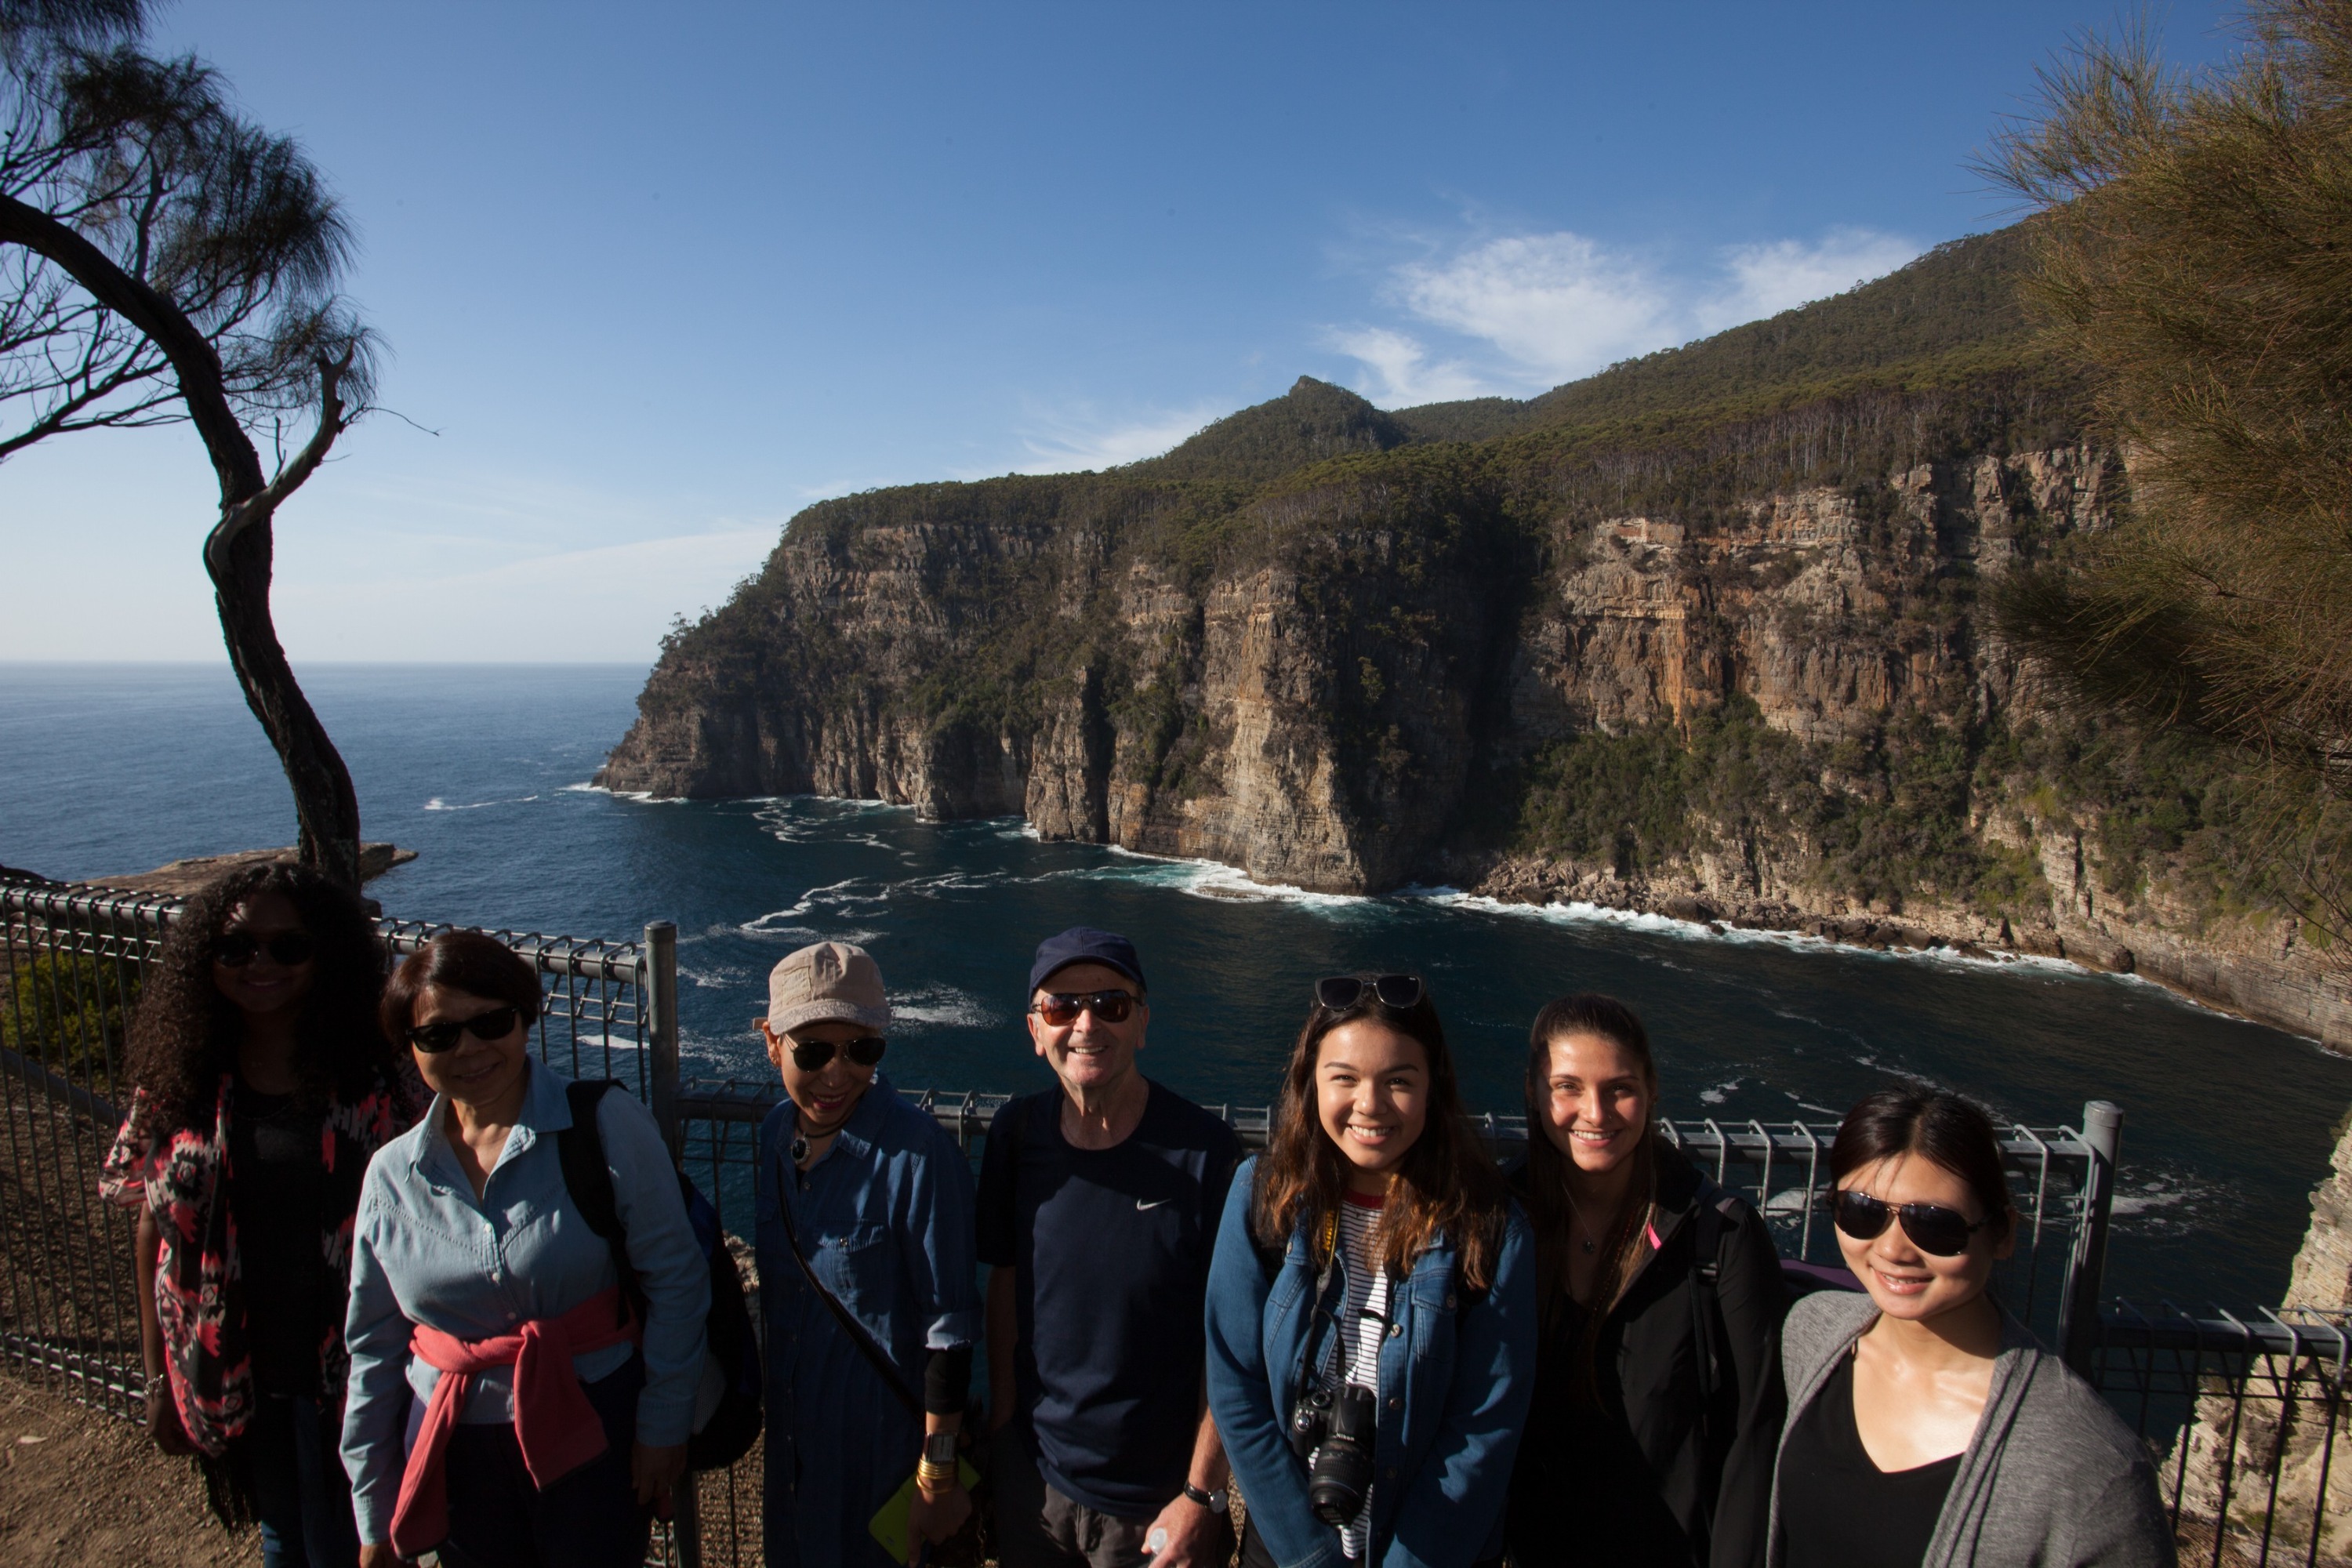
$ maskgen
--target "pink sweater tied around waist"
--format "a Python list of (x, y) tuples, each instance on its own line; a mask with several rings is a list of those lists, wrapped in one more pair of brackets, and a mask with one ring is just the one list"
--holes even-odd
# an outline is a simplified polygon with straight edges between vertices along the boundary
[(420, 1323), (412, 1330), (411, 1351), (442, 1373), (435, 1387), (405, 1468), (392, 1525), (392, 1546), (408, 1558), (436, 1548), (447, 1535), (445, 1452), (479, 1373), (511, 1363), (516, 1443), (534, 1485), (542, 1489), (607, 1450), (603, 1424), (573, 1373), (572, 1357), (620, 1342), (642, 1341), (642, 1324), (624, 1310), (619, 1288), (609, 1288), (557, 1318), (526, 1321), (518, 1331), (467, 1341)]

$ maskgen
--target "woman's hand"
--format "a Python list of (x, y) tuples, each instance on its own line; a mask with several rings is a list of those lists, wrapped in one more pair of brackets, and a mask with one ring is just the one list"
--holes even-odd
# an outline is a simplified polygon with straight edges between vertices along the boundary
[(631, 1471), (637, 1504), (655, 1504), (659, 1511), (667, 1512), (671, 1489), (686, 1470), (688, 1451), (686, 1444), (652, 1447), (639, 1441), (633, 1446)]
[(916, 1568), (925, 1544), (940, 1544), (953, 1537), (972, 1512), (972, 1500), (959, 1479), (951, 1487), (935, 1494), (924, 1491), (919, 1483), (910, 1503), (908, 1535), (909, 1568)]
[(146, 1390), (147, 1407), (146, 1432), (161, 1450), (172, 1455), (192, 1455), (198, 1451), (186, 1434), (170, 1391), (166, 1376), (150, 1376)]

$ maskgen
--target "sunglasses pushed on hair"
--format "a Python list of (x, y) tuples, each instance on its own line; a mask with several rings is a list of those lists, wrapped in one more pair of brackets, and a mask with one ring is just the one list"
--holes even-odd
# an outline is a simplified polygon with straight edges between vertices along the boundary
[(465, 1020), (413, 1026), (405, 1033), (410, 1045), (427, 1054), (441, 1054), (457, 1046), (461, 1034), (468, 1034), (484, 1042), (502, 1040), (511, 1034), (521, 1020), (520, 1008), (510, 1005), (481, 1013)]
[(1039, 997), (1030, 1010), (1053, 1027), (1066, 1027), (1074, 1025), (1082, 1012), (1092, 1011), (1100, 1023), (1116, 1025), (1129, 1020), (1139, 999), (1127, 991), (1115, 989), (1078, 994), (1048, 993)]
[(1839, 1190), (1831, 1196), (1832, 1218), (1837, 1229), (1858, 1242), (1874, 1240), (1899, 1216), (1905, 1235), (1921, 1252), (1938, 1257), (1955, 1257), (1966, 1251), (1973, 1233), (1991, 1223), (1990, 1218), (1971, 1223), (1958, 1210), (1937, 1205), (1912, 1203), (1894, 1205), (1857, 1190)]
[(1402, 973), (1361, 974), (1328, 977), (1318, 981), (1314, 994), (1318, 1005), (1330, 1012), (1340, 1012), (1360, 1005), (1367, 994), (1381, 1005), (1395, 1011), (1408, 1010), (1418, 1005), (1424, 995), (1424, 984), (1419, 975)]
[(316, 942), (309, 932), (299, 930), (278, 931), (264, 939), (240, 928), (224, 931), (212, 945), (213, 962), (228, 968), (242, 968), (265, 952), (276, 964), (291, 968), (310, 961), (316, 954)]
[(881, 1036), (863, 1036), (841, 1042), (824, 1041), (794, 1042), (790, 1048), (793, 1062), (801, 1071), (814, 1073), (821, 1070), (833, 1060), (836, 1051), (858, 1067), (873, 1067), (882, 1059), (887, 1043)]

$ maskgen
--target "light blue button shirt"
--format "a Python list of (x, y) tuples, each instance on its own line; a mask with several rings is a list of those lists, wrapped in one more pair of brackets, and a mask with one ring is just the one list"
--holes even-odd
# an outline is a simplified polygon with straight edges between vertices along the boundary
[[(363, 1542), (386, 1541), (405, 1460), (404, 1375), (420, 1410), (442, 1374), (409, 1351), (413, 1325), (423, 1323), (468, 1341), (516, 1331), (527, 1320), (552, 1320), (618, 1282), (609, 1243), (591, 1229), (565, 1190), (555, 1134), (572, 1125), (564, 1077), (533, 1060), (519, 1120), (478, 1199), (446, 1136), (447, 1098), (437, 1096), (420, 1124), (377, 1152), (367, 1170), (356, 1219), (346, 1332), (352, 1364), (341, 1447)], [(649, 1111), (625, 1090), (609, 1091), (599, 1101), (598, 1126), (632, 1264), (646, 1295), (645, 1385), (637, 1405), (637, 1440), (656, 1447), (688, 1440), (703, 1357), (709, 1289), (708, 1267), (689, 1226), (670, 1158)], [(512, 1420), (512, 1367), (479, 1373), (460, 1421), (493, 1425)], [(632, 1353), (626, 1342), (574, 1357), (575, 1373), (591, 1382), (620, 1369)]]

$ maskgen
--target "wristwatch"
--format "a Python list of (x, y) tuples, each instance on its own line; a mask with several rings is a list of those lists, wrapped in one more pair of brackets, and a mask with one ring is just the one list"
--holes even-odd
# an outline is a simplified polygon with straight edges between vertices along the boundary
[(928, 1434), (924, 1439), (921, 1458), (925, 1464), (951, 1468), (957, 1464), (958, 1434), (950, 1431), (940, 1431)]
[(1227, 1513), (1230, 1507), (1230, 1489), (1220, 1489), (1213, 1491), (1205, 1491), (1187, 1480), (1182, 1487), (1182, 1494), (1191, 1500), (1220, 1515)]

